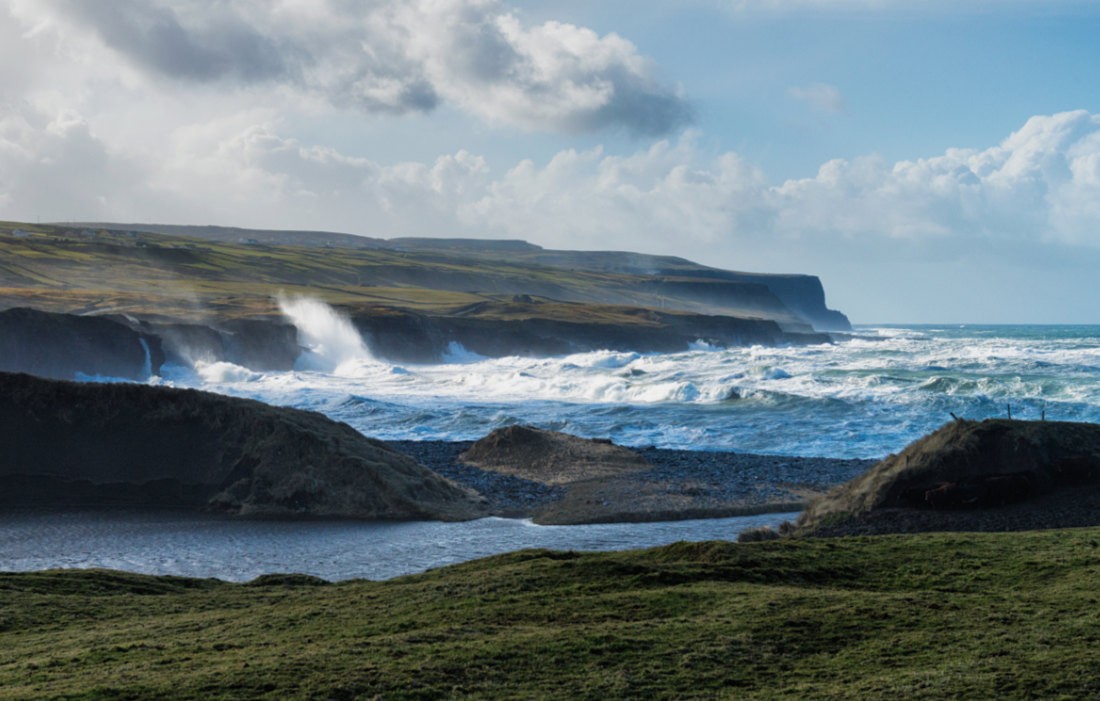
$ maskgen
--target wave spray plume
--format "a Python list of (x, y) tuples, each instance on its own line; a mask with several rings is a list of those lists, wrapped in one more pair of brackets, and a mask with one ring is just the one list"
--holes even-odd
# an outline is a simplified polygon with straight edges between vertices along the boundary
[(304, 297), (287, 297), (279, 294), (277, 301), (280, 311), (297, 329), (298, 343), (308, 350), (296, 361), (296, 367), (301, 370), (332, 371), (350, 362), (374, 361), (373, 355), (349, 319), (321, 300)]

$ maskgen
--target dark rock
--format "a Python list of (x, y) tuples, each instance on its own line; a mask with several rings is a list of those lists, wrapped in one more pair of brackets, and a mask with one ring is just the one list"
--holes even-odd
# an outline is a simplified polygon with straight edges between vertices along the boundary
[(173, 362), (190, 365), (197, 361), (223, 361), (261, 371), (279, 371), (292, 369), (301, 351), (297, 341), (297, 331), (293, 325), (262, 320), (234, 319), (217, 322), (212, 325), (177, 323), (150, 324), (150, 328), (160, 337), (168, 359)]
[[(366, 337), (373, 352), (380, 357), (399, 362), (438, 362), (453, 341), (486, 358), (514, 355), (540, 357), (603, 350), (647, 352), (683, 352), (700, 340), (719, 347), (729, 346), (826, 343), (832, 340), (826, 334), (786, 331), (773, 320), (690, 313), (672, 313), (638, 308), (631, 310), (638, 319), (635, 323), (585, 321), (537, 317), (509, 318), (503, 313), (516, 311), (490, 302), (481, 302), (441, 316), (394, 310), (387, 313), (355, 314), (352, 319), (357, 329)], [(578, 308), (578, 315), (583, 318), (584, 310)]]
[(0, 373), (0, 424), (6, 433), (0, 448), (0, 502), (6, 505), (51, 504), (166, 506), (210, 509), (236, 515), (381, 519), (468, 519), (484, 514), (484, 504), (476, 495), (439, 476), (381, 442), (364, 437), (350, 427), (313, 412), (273, 407), (258, 402), (195, 391), (127, 384), (81, 384)]
[(626, 448), (616, 446), (608, 440), (585, 439), (563, 433), (516, 425), (496, 430), (474, 444), (459, 457), (462, 462), (483, 469), (496, 471), (551, 485), (560, 485), (578, 481), (620, 475), (627, 472), (649, 469), (650, 465), (642, 456)]
[(1100, 524), (1100, 511), (1090, 505), (1100, 491), (1100, 425), (1063, 422), (1032, 422), (1005, 420), (955, 421), (881, 461), (870, 470), (813, 502), (799, 520), (800, 532), (820, 534), (903, 532), (918, 530), (990, 530), (1002, 528), (1005, 520), (992, 513), (1005, 509), (1012, 510), (1012, 529), (1048, 527), (1053, 523), (1071, 525)]
[(165, 358), (159, 339), (153, 335), (135, 330), (128, 321), (105, 317), (51, 313), (27, 308), (12, 308), (0, 312), (0, 372), (23, 372), (54, 379), (73, 379), (79, 374), (95, 376), (143, 380), (158, 372)]

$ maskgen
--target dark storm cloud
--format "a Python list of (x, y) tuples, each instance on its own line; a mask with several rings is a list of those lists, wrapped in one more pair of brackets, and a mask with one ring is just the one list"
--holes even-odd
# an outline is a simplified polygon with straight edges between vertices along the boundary
[(148, 74), (194, 83), (281, 84), (334, 105), (370, 113), (427, 112), (446, 102), (488, 120), (534, 129), (573, 132), (619, 129), (648, 137), (672, 132), (692, 120), (690, 108), (674, 88), (654, 78), (653, 68), (632, 43), (612, 33), (602, 37), (585, 28), (554, 21), (528, 27), (501, 3), (493, 0), (377, 0), (369, 2), (274, 2), (267, 0), (208, 2), (197, 0), (40, 0), (56, 10), (64, 23), (97, 35), (105, 45)]
[(70, 14), (93, 28), (106, 44), (144, 68), (169, 77), (198, 81), (208, 81), (230, 78), (248, 82), (284, 77), (288, 71), (285, 57), (289, 47), (259, 33), (232, 14), (212, 15), (197, 23), (186, 26), (173, 8), (139, 0), (112, 0), (108, 2), (88, 2), (80, 0), (65, 0), (59, 5)]

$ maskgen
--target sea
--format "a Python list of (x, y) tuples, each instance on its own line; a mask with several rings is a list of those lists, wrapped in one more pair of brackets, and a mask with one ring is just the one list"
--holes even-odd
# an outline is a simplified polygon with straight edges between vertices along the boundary
[(190, 387), (318, 411), (382, 440), (477, 440), (498, 427), (521, 423), (593, 438), (609, 438), (622, 446), (741, 452), (809, 457), (881, 458), (956, 417), (971, 419), (1006, 417), (1068, 421), (1100, 421), (1100, 326), (986, 325), (861, 326), (830, 344), (714, 348), (701, 341), (681, 353), (596, 351), (551, 358), (482, 358), (453, 343), (441, 363), (407, 364), (378, 360), (347, 322), (323, 305), (298, 299), (299, 304), (284, 303), (284, 313), (298, 326), (300, 342), (309, 349), (292, 372), (259, 372), (223, 362), (194, 361), (186, 367), (169, 367), (153, 382)]
[[(597, 351), (552, 358), (483, 358), (453, 343), (442, 362), (427, 364), (396, 363), (377, 358), (348, 322), (327, 306), (310, 300), (282, 300), (283, 313), (298, 327), (300, 344), (309, 349), (291, 371), (265, 372), (200, 357), (166, 367), (149, 383), (194, 388), (320, 412), (384, 440), (476, 440), (498, 427), (521, 423), (591, 437), (607, 438), (626, 446), (838, 458), (881, 458), (956, 417), (976, 420), (992, 417), (1100, 422), (1100, 326), (1012, 325), (865, 325), (829, 344), (717, 348), (700, 341), (681, 353)], [(27, 512), (0, 517), (0, 571), (60, 567), (108, 567), (148, 573), (219, 577), (239, 582), (265, 572), (305, 572), (329, 579), (386, 578), (523, 547), (594, 550), (646, 547), (681, 540), (733, 539), (742, 529), (780, 523), (794, 514), (665, 523), (547, 527), (520, 520), (486, 519), (466, 524), (272, 523), (243, 522), (200, 515), (78, 512), (61, 514)]]

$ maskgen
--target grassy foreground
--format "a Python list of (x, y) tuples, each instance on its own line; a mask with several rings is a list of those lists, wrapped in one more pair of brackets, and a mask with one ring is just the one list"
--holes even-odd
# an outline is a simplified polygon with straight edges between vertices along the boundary
[(95, 571), (0, 574), (0, 698), (432, 698), (459, 696), (502, 698), (1060, 698), (1100, 697), (1100, 528), (1011, 534), (942, 534), (764, 542), (681, 544), (652, 550), (602, 554), (524, 551), (390, 581), (321, 585), (306, 578), (263, 578), (248, 585)]

